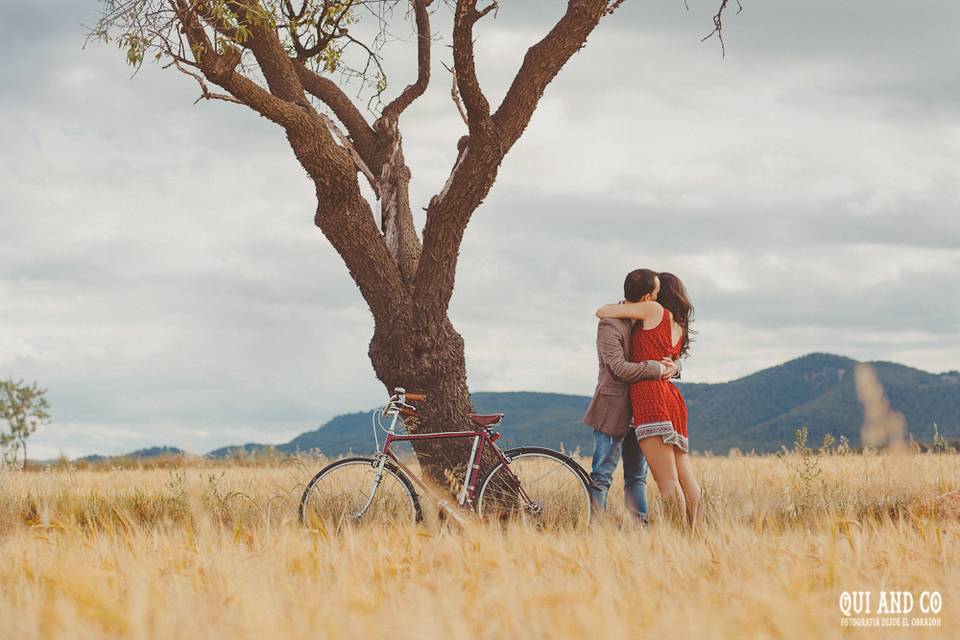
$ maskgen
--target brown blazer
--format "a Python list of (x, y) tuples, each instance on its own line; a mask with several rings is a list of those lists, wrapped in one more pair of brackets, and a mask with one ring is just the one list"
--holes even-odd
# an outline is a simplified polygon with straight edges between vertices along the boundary
[(603, 318), (598, 322), (597, 345), (599, 365), (598, 383), (592, 400), (583, 419), (584, 423), (594, 429), (615, 437), (624, 436), (628, 430), (631, 417), (631, 408), (629, 392), (630, 383), (646, 379), (660, 379), (663, 369), (658, 361), (631, 362), (627, 360), (631, 350), (632, 321), (628, 319)]

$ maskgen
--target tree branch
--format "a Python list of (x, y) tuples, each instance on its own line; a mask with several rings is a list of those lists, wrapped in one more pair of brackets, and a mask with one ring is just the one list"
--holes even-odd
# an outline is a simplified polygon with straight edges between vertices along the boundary
[(464, 124), (469, 125), (468, 118), (463, 106), (457, 83), (456, 73), (454, 69), (444, 64), (444, 66), (451, 74), (452, 79), (451, 96), (453, 101)]
[[(341, 24), (350, 13), (356, 0), (349, 0), (346, 5), (340, 6), (331, 5), (331, 0), (324, 0), (323, 5), (318, 8), (314, 5), (312, 10), (308, 1), (304, 1), (299, 12), (294, 11), (290, 0), (284, 0), (284, 11), (288, 21), (288, 30), (298, 59), (305, 60), (322, 53), (331, 42), (342, 35)], [(299, 24), (304, 23), (304, 17), (310, 9), (307, 24), (312, 22), (316, 32), (316, 38), (312, 46), (306, 46), (301, 39), (299, 31)], [(323, 33), (323, 24), (328, 20), (331, 10), (335, 12), (339, 10), (327, 33)]]
[(396, 119), (413, 101), (424, 93), (428, 85), (430, 77), (431, 47), (431, 33), (428, 9), (433, 0), (411, 0), (415, 14), (418, 44), (418, 76), (416, 81), (405, 88), (403, 92), (383, 109), (382, 116), (388, 119)]
[[(715, 35), (717, 36), (721, 46), (722, 57), (725, 57), (725, 43), (723, 37), (723, 14), (729, 5), (729, 0), (721, 0), (720, 6), (717, 12), (713, 17), (714, 29), (700, 40), (703, 42)], [(738, 14), (744, 10), (740, 0), (736, 0), (738, 8), (736, 13)]]
[(527, 126), (546, 88), (567, 61), (584, 45), (587, 38), (609, 7), (606, 0), (569, 0), (565, 14), (545, 37), (527, 51), (522, 64), (503, 101), (493, 117), (502, 141), (505, 152), (515, 143)]
[(196, 5), (188, 4), (186, 0), (172, 0), (182, 29), (185, 34), (197, 64), (206, 79), (225, 89), (236, 99), (267, 118), (285, 127), (302, 125), (308, 123), (308, 115), (298, 107), (275, 96), (256, 83), (236, 71), (241, 58), (241, 51), (232, 45), (226, 45), (224, 53), (218, 53), (211, 42), (196, 12)]
[(352, 157), (357, 167), (364, 175), (378, 198), (380, 197), (380, 184), (378, 179), (364, 161), (358, 152), (355, 145), (340, 129), (334, 121), (325, 114), (321, 112), (317, 114), (325, 123), (329, 129), (337, 138), (342, 146)]
[(196, 99), (193, 104), (196, 105), (199, 101), (204, 99), (209, 100), (215, 99), (243, 105), (244, 104), (232, 96), (218, 93), (210, 91), (203, 77), (199, 74), (192, 72), (184, 67), (181, 59), (175, 58), (163, 68), (167, 68), (173, 66), (183, 73), (197, 81), (201, 90), (201, 96)]
[(479, 19), (497, 7), (497, 2), (493, 2), (482, 10), (476, 10), (477, 0), (457, 0), (454, 17), (453, 34), (453, 48), (454, 66), (460, 94), (464, 103), (468, 119), (468, 126), (472, 135), (490, 127), (490, 106), (478, 82), (475, 65), (474, 54), (473, 27)]
[(336, 192), (337, 187), (322, 178), (316, 178), (318, 205), (314, 221), (341, 257), (376, 319), (386, 321), (403, 303), (405, 288), (397, 264), (389, 252), (379, 228), (375, 223), (369, 203), (361, 197), (355, 178), (347, 191)]
[(241, 23), (249, 29), (251, 34), (246, 43), (254, 55), (272, 94), (286, 101), (303, 105), (308, 105), (304, 95), (304, 90), (291, 62), (283, 48), (275, 27), (266, 18), (267, 12), (261, 5), (260, 0), (228, 0), (227, 5), (237, 16)]
[(330, 108), (347, 130), (360, 156), (368, 167), (377, 174), (383, 161), (381, 146), (378, 136), (352, 101), (335, 82), (316, 73), (307, 67), (303, 60), (292, 60), (294, 68), (306, 90)]

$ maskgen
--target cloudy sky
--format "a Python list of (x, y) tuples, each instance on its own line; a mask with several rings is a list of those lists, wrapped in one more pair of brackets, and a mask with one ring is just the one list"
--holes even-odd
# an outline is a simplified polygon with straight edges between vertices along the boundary
[[(815, 350), (899, 362), (934, 372), (960, 368), (960, 43), (955, 33), (960, 4), (939, 2), (744, 0), (744, 13), (728, 16), (725, 59), (715, 39), (701, 44), (717, 0), (629, 0), (601, 25), (552, 86), (466, 234), (450, 315), (466, 340), (469, 382), (474, 390), (534, 390), (590, 394), (596, 379), (594, 307), (619, 298), (624, 273), (643, 265), (683, 276), (696, 303), (699, 333), (684, 374), (689, 381), (724, 381)], [(116, 47), (84, 43), (85, 25), (95, 23), (100, 4), (92, 0), (0, 1), (0, 376), (36, 380), (49, 389), (55, 422), (35, 436), (31, 455), (115, 453), (165, 443), (198, 452), (246, 441), (281, 442), (342, 412), (372, 407), (384, 396), (365, 354), (373, 320), (338, 257), (313, 224), (314, 194), (278, 128), (235, 104), (194, 103), (197, 87), (183, 75), (146, 65), (134, 79)], [(402, 120), (416, 209), (441, 187), (454, 159), (456, 138), (463, 133), (440, 61), (449, 58), (449, 36), (436, 44), (435, 84)], [(479, 74), (492, 103), (498, 103), (528, 47), (550, 27), (562, 4), (505, 2), (502, 10), (478, 29)], [(388, 69), (395, 88), (415, 75), (412, 41), (393, 44)], [(438, 31), (449, 23), (449, 9), (439, 6), (434, 21)]]

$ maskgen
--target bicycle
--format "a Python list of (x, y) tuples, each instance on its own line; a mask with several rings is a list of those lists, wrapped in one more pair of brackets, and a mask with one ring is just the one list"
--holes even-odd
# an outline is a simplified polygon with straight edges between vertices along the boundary
[[(376, 452), (373, 457), (350, 457), (335, 461), (318, 472), (305, 487), (299, 506), (299, 519), (308, 528), (323, 522), (337, 527), (365, 522), (409, 521), (421, 522), (423, 515), (417, 487), (433, 498), (440, 509), (459, 523), (471, 512), (480, 518), (507, 520), (520, 519), (544, 527), (574, 527), (589, 524), (592, 507), (589, 490), (589, 475), (576, 461), (560, 452), (541, 447), (521, 447), (503, 451), (495, 444), (501, 435), (493, 429), (501, 424), (504, 414), (468, 414), (472, 430), (429, 433), (410, 433), (405, 420), (418, 417), (416, 406), (408, 403), (427, 401), (424, 394), (408, 393), (399, 386), (385, 406), (372, 412), (372, 421)], [(458, 438), (473, 440), (455, 506), (432, 490), (429, 484), (411, 470), (390, 447), (395, 443)], [(482, 478), (480, 460), (489, 447), (494, 461)], [(378, 429), (387, 433), (381, 449)], [(390, 419), (389, 427), (384, 425), (382, 418)]]

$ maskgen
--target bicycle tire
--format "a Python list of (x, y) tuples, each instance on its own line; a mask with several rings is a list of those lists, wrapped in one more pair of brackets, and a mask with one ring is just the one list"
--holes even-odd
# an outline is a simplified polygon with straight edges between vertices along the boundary
[[(546, 514), (547, 509), (557, 509), (558, 505), (543, 506), (544, 512), (539, 515), (531, 514), (543, 524), (558, 526), (576, 526), (589, 524), (592, 514), (592, 505), (589, 489), (589, 477), (585, 470), (573, 459), (557, 451), (541, 447), (520, 447), (504, 452), (510, 461), (511, 470), (518, 476), (522, 487), (524, 482), (519, 466), (515, 466), (517, 462), (539, 458), (543, 461), (550, 460), (557, 464), (556, 470), (565, 469), (569, 471), (567, 478), (570, 487), (564, 489), (566, 495), (560, 496), (565, 504), (559, 505), (562, 510)], [(491, 493), (491, 484), (497, 476), (506, 479), (504, 463), (499, 462), (489, 470), (481, 481), (477, 501), (477, 513), (482, 519), (497, 514), (496, 500)], [(519, 515), (524, 510), (518, 508), (520, 503), (509, 505), (500, 500), (500, 518)], [(535, 493), (541, 488), (533, 486), (524, 486), (524, 492)], [(507, 511), (501, 510), (505, 506), (512, 506)], [(571, 506), (573, 511), (566, 512)]]
[[(357, 457), (351, 457), (335, 461), (322, 469), (314, 476), (306, 486), (300, 500), (298, 511), (299, 519), (302, 525), (307, 526), (307, 505), (312, 493), (316, 490), (324, 478), (332, 479), (332, 474), (344, 471), (346, 467), (354, 467), (361, 470), (365, 465), (373, 472), (377, 463), (373, 458)], [(388, 460), (384, 466), (384, 470), (388, 477), (395, 479), (406, 495), (410, 509), (410, 520), (415, 523), (422, 521), (422, 511), (419, 499), (412, 482), (395, 464)], [(347, 513), (348, 509), (334, 505), (326, 515), (332, 516), (339, 526)], [(375, 510), (376, 515), (373, 519), (388, 520), (391, 509)], [(367, 496), (362, 493), (363, 486), (356, 486), (358, 503), (351, 503), (351, 506), (365, 501)]]

